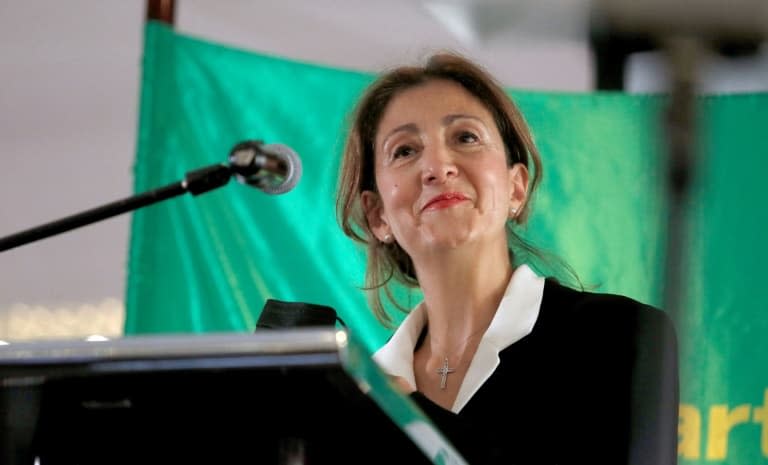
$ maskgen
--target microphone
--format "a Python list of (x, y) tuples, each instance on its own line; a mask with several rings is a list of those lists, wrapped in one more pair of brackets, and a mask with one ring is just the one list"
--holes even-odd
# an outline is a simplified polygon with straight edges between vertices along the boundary
[(272, 144), (264, 145), (261, 140), (249, 140), (236, 144), (229, 153), (230, 170), (240, 182), (254, 186), (266, 193), (274, 195), (281, 194), (289, 191), (295, 187), (301, 178), (302, 168), (300, 157), (290, 148), (282, 144)]
[(260, 141), (245, 141), (236, 145), (229, 154), (229, 164), (221, 163), (187, 172), (183, 180), (157, 189), (119, 200), (4, 237), (0, 237), (0, 252), (40, 239), (64, 232), (130, 211), (189, 192), (196, 196), (227, 184), (234, 174), (240, 182), (255, 186), (268, 194), (279, 194), (287, 192), (295, 187), (301, 177), (302, 171), (301, 161), (295, 152), (285, 145), (277, 144), (265, 145)]

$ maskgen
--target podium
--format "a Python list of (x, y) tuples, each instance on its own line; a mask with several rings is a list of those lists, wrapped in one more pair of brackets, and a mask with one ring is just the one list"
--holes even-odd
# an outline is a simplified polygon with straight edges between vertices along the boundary
[(220, 334), (135, 336), (100, 342), (72, 341), (28, 342), (0, 346), (0, 463), (13, 465), (102, 464), (197, 463), (236, 464), (459, 463), (465, 461), (410, 399), (398, 392), (347, 331), (319, 327), (260, 331), (250, 334)]

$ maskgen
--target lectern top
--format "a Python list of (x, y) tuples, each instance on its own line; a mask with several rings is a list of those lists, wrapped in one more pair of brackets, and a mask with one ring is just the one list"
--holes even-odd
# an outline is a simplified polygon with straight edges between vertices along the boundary
[[(300, 437), (310, 457), (332, 459), (334, 463), (389, 462), (390, 455), (414, 464), (420, 459), (434, 463), (465, 463), (461, 457), (413, 401), (399, 392), (351, 333), (331, 327), (274, 329), (245, 334), (191, 334), (130, 336), (106, 341), (49, 341), (14, 343), (0, 347), (0, 412), (5, 412), (7, 428), (0, 427), (0, 445), (7, 457), (0, 453), (0, 462), (20, 464), (33, 455), (44, 457), (48, 463), (149, 463), (146, 451), (158, 449), (168, 456), (197, 459), (203, 449), (238, 458), (251, 457), (257, 449), (269, 463), (284, 440)], [(133, 437), (141, 446), (134, 451), (116, 457), (113, 452), (124, 447), (122, 438)], [(385, 452), (371, 453), (382, 441), (389, 444)], [(343, 449), (335, 444), (338, 438), (346, 438)], [(328, 427), (333, 418), (339, 426)], [(238, 424), (250, 425), (239, 431)]]
[(102, 341), (60, 340), (11, 343), (0, 347), (0, 366), (36, 364), (53, 362), (66, 363), (94, 362), (144, 357), (152, 359), (163, 358), (212, 356), (269, 355), (309, 353), (337, 353), (347, 345), (348, 338), (344, 330), (317, 327), (309, 328), (286, 329), (278, 331), (258, 331), (254, 333), (221, 333), (187, 334), (139, 335)]

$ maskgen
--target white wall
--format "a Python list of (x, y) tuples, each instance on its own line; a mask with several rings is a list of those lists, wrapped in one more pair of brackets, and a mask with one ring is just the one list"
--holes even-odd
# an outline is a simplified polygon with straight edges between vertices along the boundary
[[(132, 192), (131, 167), (134, 147), (143, 7), (140, 1), (61, 1), (1, 2), (0, 7), (0, 151), (2, 163), (0, 182), (0, 237), (128, 195)], [(122, 299), (129, 217), (121, 217), (49, 239), (29, 244), (0, 254), (0, 334), (10, 322), (2, 316), (16, 304), (75, 307), (82, 303), (100, 304), (107, 298)]]

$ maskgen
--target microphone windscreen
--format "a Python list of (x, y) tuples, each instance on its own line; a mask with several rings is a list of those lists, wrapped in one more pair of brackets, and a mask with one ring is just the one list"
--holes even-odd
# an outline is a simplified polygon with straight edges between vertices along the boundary
[(285, 193), (293, 189), (298, 183), (302, 175), (302, 162), (298, 155), (289, 147), (283, 144), (279, 144), (275, 143), (262, 146), (263, 151), (277, 157), (281, 162), (282, 167), (285, 171), (285, 175), (271, 182), (265, 182), (261, 188), (265, 193), (275, 195)]
[(336, 312), (333, 308), (322, 305), (303, 302), (289, 302), (272, 299), (267, 299), (256, 325), (256, 329), (272, 329), (301, 327), (324, 326), (335, 326), (337, 318)]

